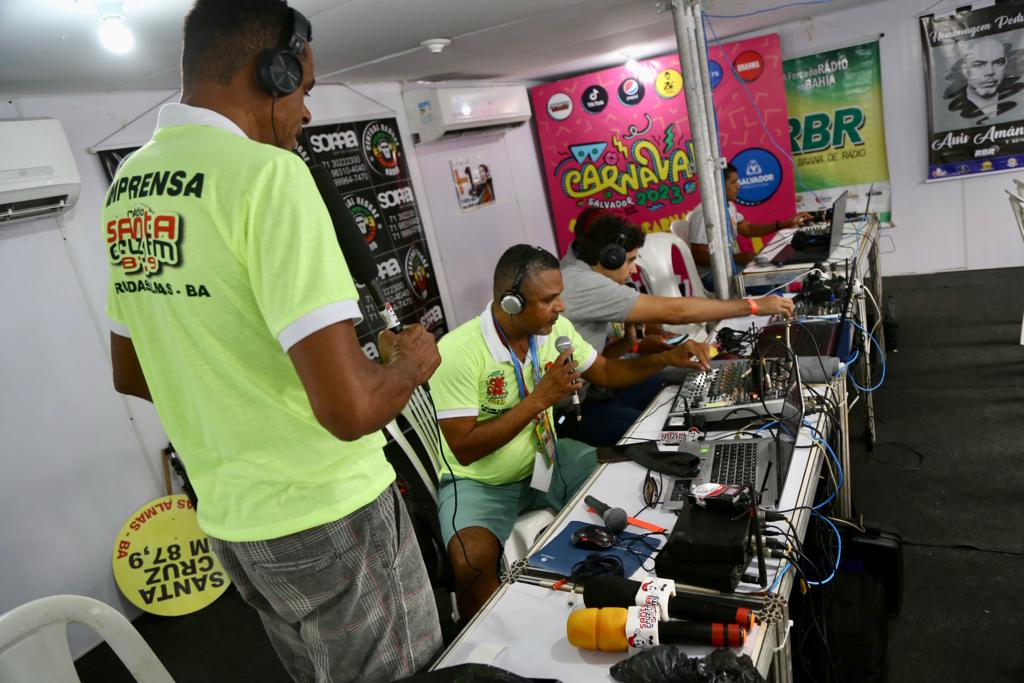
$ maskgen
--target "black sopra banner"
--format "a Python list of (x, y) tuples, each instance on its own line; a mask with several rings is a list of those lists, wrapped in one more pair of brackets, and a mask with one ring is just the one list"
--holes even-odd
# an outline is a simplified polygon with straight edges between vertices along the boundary
[[(386, 118), (310, 126), (304, 129), (296, 151), (309, 165), (324, 164), (330, 171), (333, 179), (362, 233), (377, 264), (379, 279), (384, 296), (391, 301), (400, 320), (406, 324), (420, 322), (437, 337), (447, 331), (437, 283), (417, 208), (409, 171), (408, 160), (401, 143), (395, 118)], [(384, 327), (368, 294), (360, 289), (363, 321), (357, 328), (357, 334), (367, 356), (375, 360), (378, 356), (376, 336)]]
[(1014, 0), (975, 10), (967, 9), (943, 17), (925, 16), (920, 18), (925, 59), (929, 122), (929, 179), (1020, 169), (1024, 164), (1024, 16), (1024, 0)]
[[(307, 127), (299, 138), (300, 143), (295, 152), (310, 165), (321, 163), (327, 165), (338, 188), (369, 246), (376, 262), (382, 291), (391, 301), (400, 320), (406, 324), (420, 322), (437, 337), (448, 330), (433, 269), (416, 204), (406, 159), (394, 117)], [(376, 336), (384, 327), (368, 294), (360, 286), (363, 322), (355, 328), (365, 354), (372, 359), (379, 358)], [(110, 183), (121, 162), (138, 147), (104, 150), (97, 152)]]

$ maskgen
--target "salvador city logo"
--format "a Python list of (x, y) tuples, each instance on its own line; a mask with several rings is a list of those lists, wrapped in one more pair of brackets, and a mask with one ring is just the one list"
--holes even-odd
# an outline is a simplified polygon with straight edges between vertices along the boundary
[(178, 266), (181, 260), (180, 244), (182, 233), (182, 218), (175, 214), (156, 214), (147, 206), (138, 205), (126, 211), (123, 216), (112, 218), (105, 224), (105, 239), (111, 264), (120, 266), (126, 274), (141, 272), (148, 276), (157, 275), (163, 266)]
[(401, 171), (399, 163), (400, 157), (398, 137), (394, 130), (387, 124), (380, 122), (373, 122), (364, 129), (362, 144), (364, 155), (368, 163), (378, 174), (390, 177), (398, 176)]
[(767, 150), (759, 148), (749, 148), (734, 157), (733, 164), (739, 171), (740, 190), (736, 202), (744, 206), (755, 206), (763, 203), (773, 196), (781, 185), (782, 177), (782, 167), (777, 158)]

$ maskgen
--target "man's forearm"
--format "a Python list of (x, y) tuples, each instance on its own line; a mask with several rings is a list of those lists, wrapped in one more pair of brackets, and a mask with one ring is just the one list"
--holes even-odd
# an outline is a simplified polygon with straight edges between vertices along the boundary
[(751, 313), (750, 304), (744, 299), (725, 300), (699, 297), (687, 297), (670, 300), (670, 319), (665, 322), (672, 324), (679, 324), (698, 323), (729, 318), (746, 316)]
[(461, 465), (469, 465), (489, 455), (510, 442), (546, 407), (536, 402), (532, 394), (498, 418), (484, 421), (477, 421), (469, 432), (456, 438), (446, 431), (446, 440)]
[(608, 343), (602, 351), (602, 355), (611, 359), (618, 358), (632, 350), (635, 340), (628, 337), (621, 337), (613, 341)]

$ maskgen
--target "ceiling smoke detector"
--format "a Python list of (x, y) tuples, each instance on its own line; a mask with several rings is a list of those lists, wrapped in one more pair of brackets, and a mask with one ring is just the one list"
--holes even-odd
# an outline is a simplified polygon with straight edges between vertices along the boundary
[(420, 45), (432, 53), (438, 54), (442, 52), (444, 48), (451, 44), (452, 40), (445, 38), (436, 38), (434, 39), (428, 39), (421, 42)]

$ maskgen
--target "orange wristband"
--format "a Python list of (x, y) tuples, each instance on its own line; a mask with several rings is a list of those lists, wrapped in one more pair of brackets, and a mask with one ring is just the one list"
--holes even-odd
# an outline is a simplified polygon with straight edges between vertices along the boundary
[(758, 315), (758, 307), (755, 299), (747, 299), (746, 300), (750, 307), (750, 315)]

